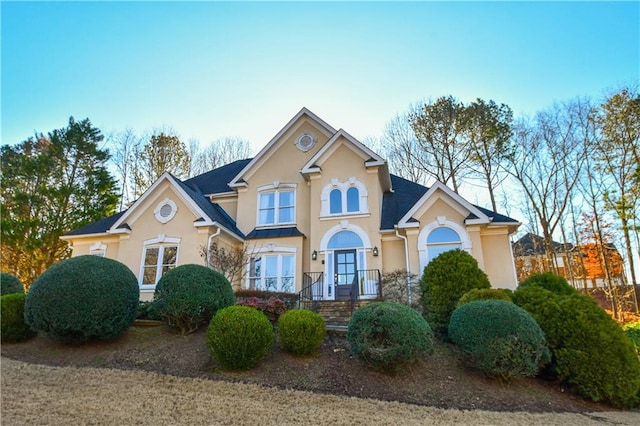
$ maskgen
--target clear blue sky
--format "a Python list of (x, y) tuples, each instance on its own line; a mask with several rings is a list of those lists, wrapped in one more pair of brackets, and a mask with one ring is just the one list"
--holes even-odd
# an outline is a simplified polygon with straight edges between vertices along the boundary
[(36, 132), (63, 127), (71, 114), (77, 119), (88, 118), (105, 133), (131, 127), (140, 134), (157, 126), (172, 126), (185, 141), (195, 137), (204, 144), (223, 136), (246, 137), (258, 150), (304, 105), (337, 128), (343, 128), (359, 139), (380, 135), (385, 124), (415, 101), (451, 94), (467, 102), (479, 97), (509, 104), (517, 115), (531, 114), (558, 101), (586, 95), (598, 98), (606, 90), (637, 81), (640, 71), (639, 2), (543, 2), (524, 3), (506, 2), (316, 3), (172, 2), (17, 3), (1, 2), (2, 144), (16, 144)]

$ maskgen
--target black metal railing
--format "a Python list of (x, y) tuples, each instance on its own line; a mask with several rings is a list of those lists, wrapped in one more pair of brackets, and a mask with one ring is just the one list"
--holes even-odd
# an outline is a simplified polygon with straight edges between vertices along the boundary
[(313, 311), (317, 311), (320, 301), (323, 300), (324, 276), (324, 272), (304, 272), (303, 277), (302, 290), (299, 294), (298, 299), (298, 307), (301, 309), (308, 309)]

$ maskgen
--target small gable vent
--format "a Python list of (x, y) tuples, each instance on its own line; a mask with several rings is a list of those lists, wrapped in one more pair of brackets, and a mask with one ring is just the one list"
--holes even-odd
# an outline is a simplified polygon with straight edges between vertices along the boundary
[(296, 145), (298, 149), (304, 152), (309, 151), (316, 144), (317, 138), (311, 133), (306, 132), (298, 136), (296, 140)]
[(154, 211), (155, 216), (158, 221), (162, 223), (166, 223), (170, 221), (175, 215), (177, 211), (177, 206), (175, 202), (169, 198), (165, 198), (164, 200), (159, 203)]

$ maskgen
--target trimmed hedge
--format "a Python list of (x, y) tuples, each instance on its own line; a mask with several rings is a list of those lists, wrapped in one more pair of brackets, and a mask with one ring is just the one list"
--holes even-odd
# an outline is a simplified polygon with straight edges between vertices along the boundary
[(532, 316), (523, 309), (508, 301), (502, 300), (476, 300), (462, 305), (453, 312), (448, 328), (449, 338), (467, 353), (466, 361), (484, 371), (486, 375), (504, 380), (523, 377), (531, 377), (537, 375), (542, 366), (548, 363), (551, 357), (544, 334)]
[(519, 284), (519, 288), (523, 288), (531, 286), (540, 287), (559, 295), (569, 295), (576, 294), (577, 290), (570, 285), (565, 278), (562, 277), (551, 272), (545, 272), (543, 273), (533, 274)]
[(264, 314), (253, 308), (236, 305), (219, 310), (210, 322), (207, 331), (207, 344), (213, 359), (219, 363), (223, 368), (231, 370), (245, 370), (256, 366), (269, 352), (274, 342), (275, 338), (273, 327)]
[(17, 293), (24, 293), (24, 287), (20, 280), (12, 274), (1, 272), (0, 275), (0, 295), (3, 295)]
[(375, 368), (383, 370), (400, 368), (404, 363), (413, 362), (418, 356), (432, 352), (432, 346), (433, 332), (426, 320), (412, 308), (395, 302), (374, 302), (357, 309), (354, 313), (348, 325), (347, 338), (349, 342), (351, 353), (361, 361), (366, 363)]
[(428, 264), (420, 281), (421, 299), (427, 321), (438, 335), (445, 336), (451, 314), (455, 310), (457, 302), (464, 294), (473, 289), (490, 289), (490, 283), (486, 274), (479, 268), (476, 260), (467, 252), (460, 250), (452, 250), (440, 254)]
[(33, 331), (30, 328), (25, 322), (24, 315), (24, 308), (26, 297), (25, 293), (10, 293), (0, 297), (1, 327), (1, 342), (18, 342), (23, 341), (34, 335)]
[(457, 308), (467, 303), (478, 300), (501, 300), (510, 302), (512, 301), (511, 297), (512, 291), (505, 289), (496, 289), (491, 288), (487, 289), (473, 289), (463, 295), (459, 300), (457, 304)]
[(320, 315), (311, 311), (302, 309), (303, 310), (290, 310), (284, 313), (278, 320), (278, 338), (280, 347), (285, 351), (298, 355), (307, 355), (316, 352), (322, 344), (326, 335), (325, 321)]
[(235, 299), (231, 285), (223, 274), (201, 265), (187, 264), (176, 267), (164, 274), (157, 284), (152, 310), (156, 312), (171, 326), (178, 327), (183, 335), (191, 333), (198, 329), (200, 325), (208, 323), (218, 310), (234, 304)]
[(640, 401), (640, 363), (635, 348), (620, 326), (589, 296), (577, 293), (561, 296), (541, 288), (525, 287), (517, 290), (514, 294), (514, 301), (532, 314), (546, 335), (553, 355), (550, 371), (555, 378), (569, 385), (584, 397), (597, 402), (606, 402), (618, 407), (636, 407)]
[(139, 299), (139, 290), (137, 278), (124, 264), (111, 259), (89, 255), (85, 255), (61, 261), (55, 264), (38, 277), (31, 286), (26, 298), (25, 309), (25, 318), (28, 325), (35, 331), (46, 333), (54, 339), (71, 343), (80, 343), (93, 339), (110, 340), (126, 331), (135, 318)]

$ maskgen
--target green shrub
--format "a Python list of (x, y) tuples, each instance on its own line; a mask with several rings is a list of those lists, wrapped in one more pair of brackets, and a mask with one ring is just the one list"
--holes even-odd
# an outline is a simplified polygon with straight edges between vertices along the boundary
[(153, 320), (157, 321), (162, 320), (162, 316), (160, 314), (157, 309), (157, 305), (152, 302), (154, 301), (139, 301), (137, 310), (136, 319)]
[(64, 260), (52, 266), (37, 278), (31, 286), (26, 298), (25, 309), (25, 318), (28, 325), (35, 331), (46, 333), (54, 339), (72, 343), (79, 343), (92, 339), (111, 339), (123, 333), (130, 325), (135, 318), (139, 297), (138, 281), (128, 267), (121, 263), (111, 259), (95, 256), (87, 255)]
[(638, 404), (640, 393), (640, 361), (633, 345), (620, 326), (589, 296), (577, 293), (561, 296), (540, 288), (526, 287), (517, 290), (514, 294), (514, 301), (532, 314), (546, 334), (553, 356), (550, 370), (554, 377), (569, 385), (584, 397), (597, 402), (606, 402), (619, 407), (630, 407)]
[(419, 355), (431, 353), (433, 333), (430, 326), (423, 317), (410, 307), (394, 302), (374, 302), (357, 309), (354, 313), (348, 325), (347, 340), (349, 341), (351, 353), (360, 360), (378, 369), (384, 370), (397, 368), (408, 362), (413, 362)]
[(1, 329), (1, 342), (19, 342), (27, 339), (34, 334), (25, 322), (24, 315), (24, 308), (26, 296), (24, 293), (10, 293), (0, 297)]
[(523, 377), (531, 377), (537, 375), (542, 366), (550, 361), (550, 354), (544, 334), (532, 316), (523, 309), (508, 301), (502, 300), (476, 300), (462, 305), (453, 312), (448, 329), (450, 339), (462, 348), (467, 355), (466, 361), (484, 371), (488, 376), (506, 380)]
[(639, 355), (640, 355), (640, 320), (635, 322), (626, 324), (623, 327), (624, 332), (634, 345)]
[(510, 302), (511, 300), (511, 291), (504, 289), (496, 289), (491, 288), (487, 289), (473, 289), (464, 294), (459, 300), (457, 304), (457, 308), (467, 303), (478, 300), (502, 300)]
[(233, 370), (242, 370), (251, 368), (257, 365), (261, 359), (269, 353), (275, 338), (273, 327), (265, 315), (253, 308), (245, 306), (231, 306), (218, 311), (209, 324), (207, 331), (207, 344), (213, 359), (219, 363), (223, 368)]
[(568, 283), (565, 278), (550, 272), (545, 272), (531, 275), (525, 280), (519, 284), (519, 288), (523, 288), (531, 286), (540, 287), (559, 295), (569, 295), (577, 293), (577, 290)]
[(17, 277), (8, 273), (2, 272), (0, 274), (0, 295), (3, 295), (17, 293), (24, 293), (24, 286)]
[(308, 310), (290, 310), (281, 315), (278, 321), (278, 338), (280, 347), (285, 351), (298, 355), (308, 355), (318, 350), (324, 340), (326, 335), (326, 331), (324, 319), (318, 314)]
[(442, 253), (430, 262), (425, 269), (420, 283), (421, 297), (426, 318), (436, 333), (442, 336), (446, 335), (449, 319), (459, 300), (464, 294), (473, 289), (490, 288), (490, 283), (486, 274), (479, 268), (476, 260), (467, 252), (460, 250), (453, 250)]
[(165, 273), (157, 284), (154, 299), (154, 310), (171, 326), (178, 327), (183, 335), (197, 330), (200, 325), (208, 323), (218, 310), (234, 304), (235, 300), (231, 285), (223, 274), (201, 265), (188, 264), (179, 266)]

